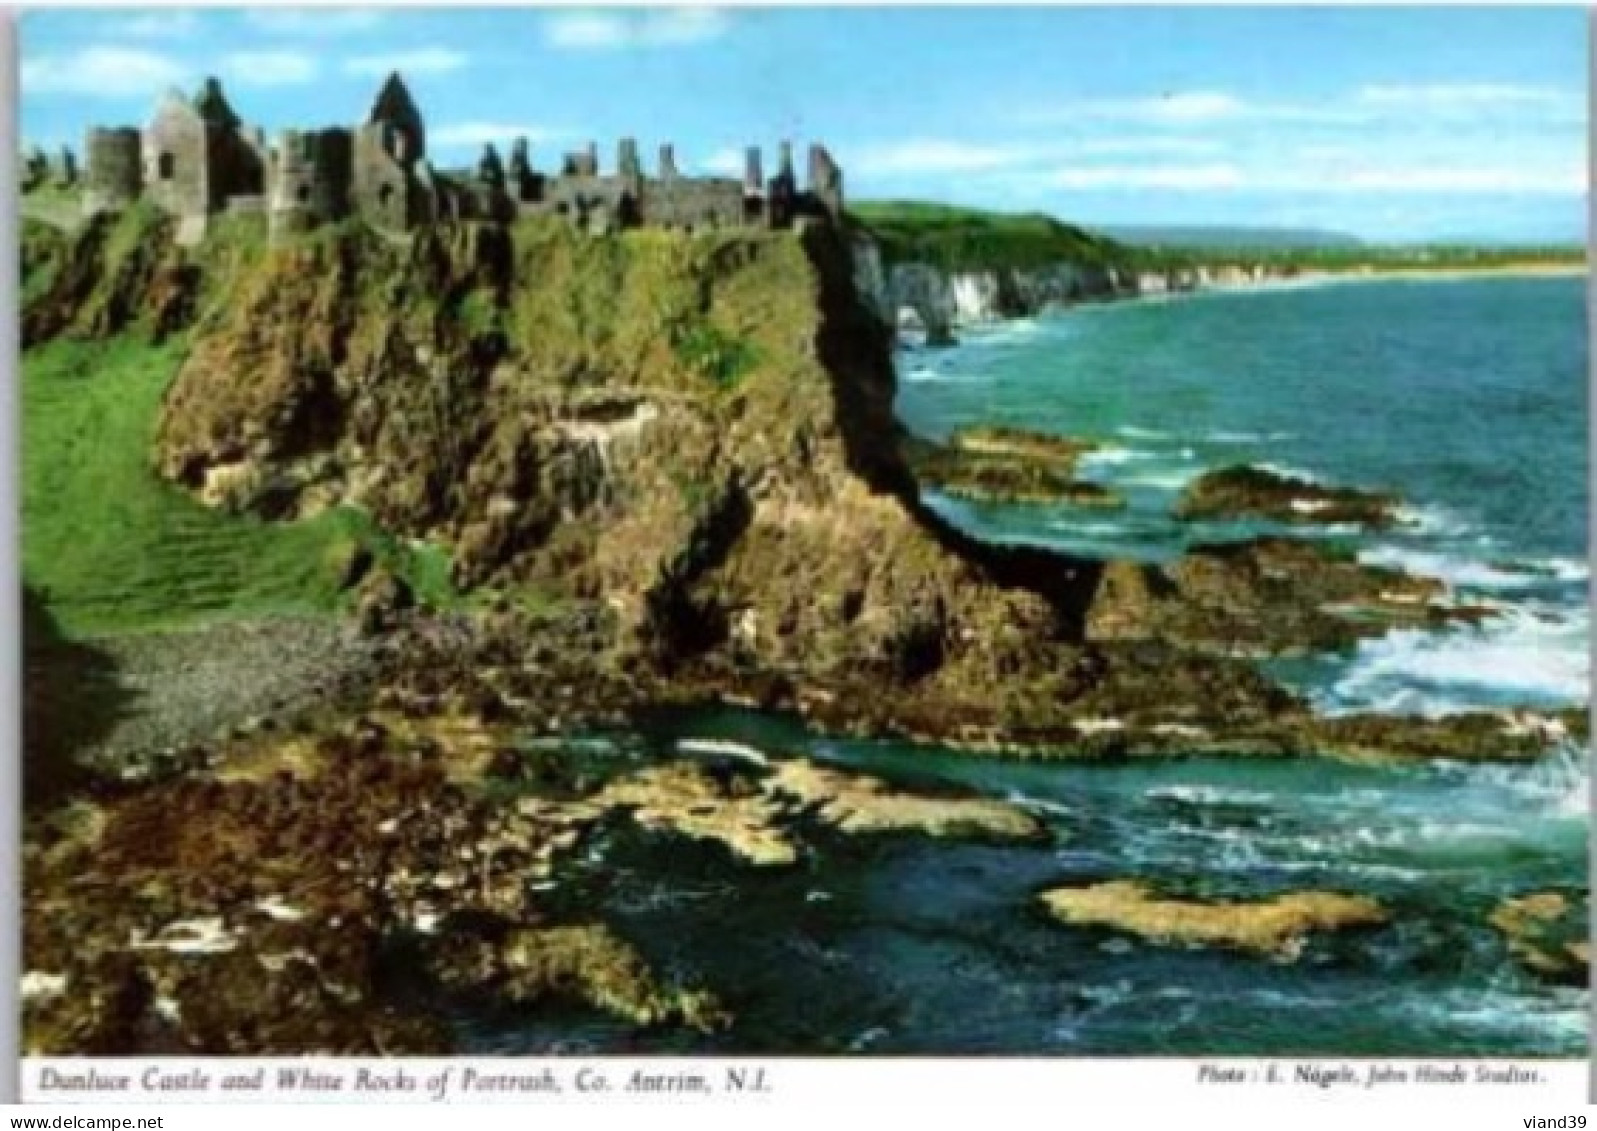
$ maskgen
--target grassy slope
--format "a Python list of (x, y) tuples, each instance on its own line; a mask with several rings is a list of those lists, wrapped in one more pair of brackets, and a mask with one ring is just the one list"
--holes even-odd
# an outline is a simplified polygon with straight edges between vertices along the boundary
[(176, 626), (217, 618), (264, 614), (329, 612), (344, 606), (339, 581), (355, 547), (364, 544), (434, 601), (449, 601), (448, 563), (437, 550), (413, 550), (381, 535), (357, 512), (342, 508), (299, 523), (270, 523), (211, 510), (156, 477), (149, 468), (150, 443), (161, 397), (181, 359), (181, 344), (150, 346), (127, 336), (104, 342), (54, 341), (24, 357), (22, 387), (23, 570), (25, 582), (41, 596), (66, 633), (77, 636)]
[(1342, 270), (1365, 267), (1457, 269), (1494, 267), (1527, 263), (1577, 263), (1585, 261), (1585, 249), (1573, 246), (1473, 247), (1453, 245), (1384, 247), (1363, 245), (1314, 247), (1250, 246), (1234, 243), (1213, 247), (1185, 244), (1165, 246), (1129, 245), (1038, 213), (1008, 214), (920, 201), (894, 200), (851, 202), (850, 215), (876, 238), (888, 263), (919, 261), (954, 270), (1034, 267), (1065, 260), (1092, 265), (1110, 264), (1136, 270), (1263, 263), (1307, 269)]
[(1111, 240), (1039, 213), (1007, 214), (919, 201), (861, 201), (850, 204), (850, 216), (876, 238), (888, 263), (923, 262), (954, 270), (1039, 267), (1063, 261), (1102, 265), (1125, 262), (1128, 251)]

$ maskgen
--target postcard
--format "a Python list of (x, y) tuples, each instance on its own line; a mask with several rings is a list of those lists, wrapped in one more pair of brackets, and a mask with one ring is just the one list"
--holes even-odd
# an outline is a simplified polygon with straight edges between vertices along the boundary
[(21, 1031), (33, 1100), (336, 1092), (388, 1099), (593, 1092), (758, 1092), (841, 1060), (955, 1058), (1115, 1070), (1201, 1087), (1552, 1086), (1587, 1056), (1589, 696), (1586, 14), (1561, 8), (325, 8), (34, 10), (20, 21), (20, 484), (26, 657)]

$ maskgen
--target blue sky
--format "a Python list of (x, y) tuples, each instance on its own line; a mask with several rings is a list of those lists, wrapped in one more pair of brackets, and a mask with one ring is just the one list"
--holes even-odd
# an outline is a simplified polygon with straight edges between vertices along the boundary
[(744, 144), (824, 140), (844, 168), (849, 195), (919, 197), (1005, 209), (1042, 209), (1081, 223), (1222, 223), (1328, 227), (1379, 240), (1466, 238), (1577, 240), (1585, 235), (1587, 13), (1575, 8), (920, 8), (260, 9), (99, 9), (29, 13), (22, 22), (22, 127), (28, 142), (77, 144), (88, 124), (142, 124), (160, 90), (218, 73), (245, 120), (266, 128), (358, 122), (387, 71), (403, 71), (429, 123), (431, 156), (442, 166), (472, 160), (486, 141), (528, 135), (538, 164), (593, 137), (609, 165), (617, 137), (636, 135), (649, 165), (659, 142), (674, 141), (681, 167), (736, 171)]

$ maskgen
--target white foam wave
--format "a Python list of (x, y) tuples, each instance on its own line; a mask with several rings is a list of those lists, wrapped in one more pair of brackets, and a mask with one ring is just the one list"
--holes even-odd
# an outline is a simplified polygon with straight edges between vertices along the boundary
[(1144, 795), (1150, 799), (1173, 800), (1196, 805), (1273, 805), (1277, 798), (1272, 794), (1260, 791), (1197, 785), (1175, 785), (1152, 788)]
[(1177, 438), (1173, 433), (1130, 425), (1121, 425), (1116, 430), (1117, 434), (1127, 438), (1136, 439), (1160, 440)]
[(1021, 806), (1046, 815), (1058, 817), (1076, 817), (1076, 810), (1070, 806), (1059, 802), (1036, 797), (1019, 790), (1011, 790), (1006, 793), (1005, 800), (1012, 804)]
[(1313, 484), (1323, 485), (1323, 479), (1315, 473), (1273, 462), (1259, 462), (1254, 465), (1257, 469), (1280, 477), (1292, 479)]
[(1365, 532), (1360, 525), (1353, 523), (1330, 523), (1311, 526), (1307, 525), (1294, 528), (1294, 537), (1309, 538), (1323, 538), (1356, 536)]
[(1200, 467), (1190, 466), (1188, 467), (1164, 468), (1141, 471), (1134, 474), (1117, 477), (1116, 483), (1123, 485), (1148, 487), (1171, 491), (1179, 491), (1203, 472)]
[(1288, 432), (1243, 432), (1222, 430), (1210, 433), (1200, 437), (1204, 442), (1226, 444), (1241, 444), (1279, 442), (1295, 439), (1295, 434)]
[(1119, 447), (1103, 447), (1084, 453), (1078, 461), (1078, 466), (1083, 470), (1104, 466), (1115, 466), (1131, 462), (1156, 458), (1154, 453), (1141, 450)]
[(1492, 1033), (1523, 1032), (1544, 1041), (1552, 1039), (1568, 1042), (1579, 1040), (1586, 1033), (1589, 1016), (1585, 990), (1570, 988), (1558, 988), (1545, 995), (1532, 996), (1504, 990), (1472, 988), (1422, 996), (1412, 993), (1390, 995), (1376, 1006), (1407, 1016), (1416, 1016)]
[(1468, 781), (1482, 783), (1493, 789), (1517, 795), (1547, 817), (1586, 820), (1591, 800), (1591, 752), (1584, 744), (1570, 740), (1559, 743), (1551, 754), (1529, 764), (1472, 764), (1449, 767), (1450, 773)]
[(749, 744), (729, 740), (713, 738), (685, 738), (677, 740), (676, 747), (684, 753), (718, 755), (736, 758), (764, 768), (770, 764), (769, 758), (764, 752)]
[(1523, 563), (1524, 568), (1548, 576), (1557, 581), (1569, 582), (1590, 580), (1590, 566), (1588, 561), (1584, 559), (1552, 557), (1554, 558), (1528, 559)]
[(1515, 700), (1527, 704), (1577, 704), (1588, 699), (1590, 683), (1588, 647), (1589, 619), (1584, 606), (1553, 614), (1526, 607), (1507, 608), (1487, 622), (1440, 633), (1418, 630), (1401, 630), (1361, 644), (1347, 673), (1334, 685), (1328, 707), (1439, 715)]
[(1061, 533), (1078, 537), (1103, 538), (1134, 536), (1139, 532), (1131, 525), (1111, 522), (1073, 521), (1069, 519), (1051, 519), (1043, 523), (1047, 528)]
[[(1459, 537), (1469, 532), (1472, 528), (1470, 521), (1450, 508), (1435, 504), (1416, 505), (1412, 504), (1402, 504), (1396, 509), (1395, 516), (1398, 524), (1421, 534), (1445, 537)], [(1488, 538), (1481, 544), (1489, 544)]]
[(1548, 573), (1540, 571), (1531, 572), (1458, 557), (1435, 551), (1413, 549), (1387, 545), (1368, 548), (1360, 552), (1359, 560), (1366, 564), (1398, 569), (1408, 572), (1437, 578), (1455, 586), (1494, 590), (1511, 591), (1533, 587), (1547, 579)]

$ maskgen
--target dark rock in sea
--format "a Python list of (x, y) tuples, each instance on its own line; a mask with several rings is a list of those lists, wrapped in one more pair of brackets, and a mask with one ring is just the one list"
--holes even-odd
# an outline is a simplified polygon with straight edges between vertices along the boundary
[(1101, 641), (1158, 639), (1197, 649), (1261, 653), (1297, 653), (1345, 648), (1363, 638), (1383, 635), (1395, 627), (1434, 627), (1477, 622), (1491, 614), (1487, 608), (1454, 602), (1443, 582), (1364, 563), (1329, 545), (1281, 538), (1262, 538), (1239, 542), (1199, 546), (1168, 566), (1119, 561), (1105, 565), (1085, 622), (1088, 639)]
[(1214, 470), (1199, 476), (1188, 485), (1175, 507), (1177, 517), (1185, 519), (1217, 519), (1260, 518), (1288, 524), (1355, 524), (1371, 529), (1385, 529), (1395, 523), (1400, 502), (1394, 495), (1322, 485), (1297, 476), (1244, 465)]
[(1078, 506), (1112, 508), (1123, 506), (1123, 500), (1103, 486), (1073, 478), (1078, 458), (1096, 446), (1088, 442), (1006, 427), (985, 426), (957, 430), (944, 446), (906, 434), (900, 444), (905, 457), (920, 482), (950, 495), (979, 502), (1011, 504), (1042, 503), (1067, 503)]

